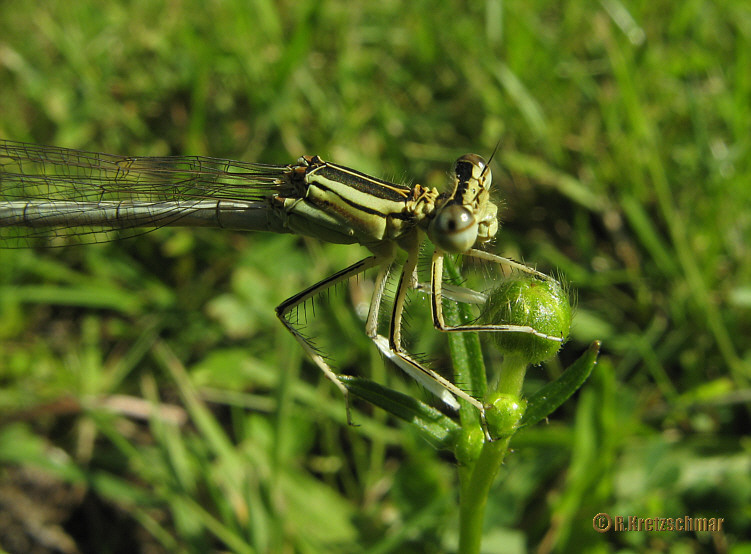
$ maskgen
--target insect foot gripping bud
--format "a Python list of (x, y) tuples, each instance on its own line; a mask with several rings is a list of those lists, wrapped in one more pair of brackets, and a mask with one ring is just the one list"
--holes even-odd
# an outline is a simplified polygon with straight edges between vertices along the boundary
[(503, 332), (491, 333), (490, 337), (496, 344), (504, 355), (524, 360), (529, 364), (539, 364), (555, 355), (569, 334), (572, 312), (567, 293), (555, 279), (542, 279), (526, 275), (506, 279), (490, 293), (481, 318), (483, 322), (498, 325), (519, 326), (518, 332)]

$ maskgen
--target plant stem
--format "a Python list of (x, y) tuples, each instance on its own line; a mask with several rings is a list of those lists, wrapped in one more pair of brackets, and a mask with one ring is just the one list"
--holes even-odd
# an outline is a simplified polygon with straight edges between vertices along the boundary
[[(480, 553), (485, 510), (490, 490), (507, 451), (511, 436), (491, 442), (485, 442), (478, 458), (471, 467), (465, 467), (460, 472), (461, 487), (460, 498), (460, 528), (459, 551), (465, 554)], [(497, 392), (516, 396), (520, 394), (527, 366), (526, 362), (520, 358), (507, 356), (503, 363)]]
[(479, 553), (482, 541), (484, 517), (488, 494), (502, 463), (511, 437), (484, 444), (481, 454), (473, 466), (461, 479), (460, 508), (460, 529), (459, 552), (470, 554)]
[(526, 371), (528, 364), (527, 360), (522, 357), (514, 357), (506, 355), (503, 360), (497, 391), (499, 393), (511, 395), (518, 397), (521, 393)]

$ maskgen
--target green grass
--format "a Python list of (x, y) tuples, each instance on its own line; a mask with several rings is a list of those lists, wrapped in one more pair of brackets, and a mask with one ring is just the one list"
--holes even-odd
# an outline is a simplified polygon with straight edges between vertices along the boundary
[[(751, 216), (751, 12), (745, 2), (512, 2), (460, 3), (414, 2), (132, 2), (4, 3), (0, 12), (0, 137), (107, 152), (152, 155), (193, 153), (285, 164), (302, 154), (316, 154), (385, 178), (440, 186), (454, 158), (469, 151), (488, 156), (499, 139), (502, 145), (493, 170), (504, 221), (495, 250), (564, 278), (578, 294), (571, 339), (557, 360), (527, 371), (526, 395), (558, 376), (595, 338), (604, 341), (599, 364), (582, 390), (545, 422), (517, 434), (488, 500), (483, 551), (722, 551), (749, 546), (751, 489), (748, 431), (751, 370)], [(47, 497), (60, 511), (28, 513), (0, 500), (6, 523), (0, 531), (0, 547), (24, 552), (41, 537), (28, 535), (29, 522), (60, 523), (54, 543), (76, 540), (82, 550), (289, 552), (445, 552), (458, 545), (457, 469), (413, 428), (356, 401), (356, 428), (346, 427), (343, 401), (276, 321), (272, 308), (284, 298), (364, 255), (355, 248), (320, 244), (291, 236), (162, 230), (134, 239), (82, 248), (0, 252), (0, 486), (20, 498)], [(361, 375), (426, 400), (426, 394), (381, 361), (351, 305), (368, 292), (360, 279), (315, 305), (320, 320), (309, 329), (343, 373)], [(725, 533), (595, 533), (591, 519), (599, 512), (638, 517), (725, 517)], [(446, 365), (446, 338), (431, 331), (426, 302), (415, 296), (410, 307), (412, 347)], [(485, 348), (491, 381), (499, 366), (499, 354)]]

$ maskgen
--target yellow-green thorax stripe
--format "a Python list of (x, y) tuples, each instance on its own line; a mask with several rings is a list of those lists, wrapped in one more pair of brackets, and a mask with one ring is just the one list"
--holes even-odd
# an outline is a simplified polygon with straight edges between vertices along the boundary
[(394, 226), (401, 227), (405, 222), (414, 218), (408, 207), (408, 202), (412, 195), (412, 188), (391, 183), (367, 175), (346, 167), (326, 162), (315, 156), (310, 159), (310, 165), (304, 178), (307, 188), (304, 201), (327, 213), (352, 229), (360, 242), (366, 245), (370, 242), (381, 241), (394, 235)]

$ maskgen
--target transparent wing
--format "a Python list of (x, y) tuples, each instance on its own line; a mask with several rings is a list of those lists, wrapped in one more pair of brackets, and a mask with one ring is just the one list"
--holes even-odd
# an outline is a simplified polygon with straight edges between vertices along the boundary
[(125, 236), (138, 234), (137, 229), (162, 227), (168, 225), (192, 225), (221, 226), (221, 212), (257, 211), (268, 206), (268, 199), (277, 194), (292, 196), (300, 192), (294, 165), (278, 166), (198, 156), (154, 157), (129, 157), (8, 141), (0, 141), (0, 248), (10, 248), (37, 245), (55, 246), (64, 243), (88, 243), (112, 240), (124, 236), (107, 230), (126, 229)]

